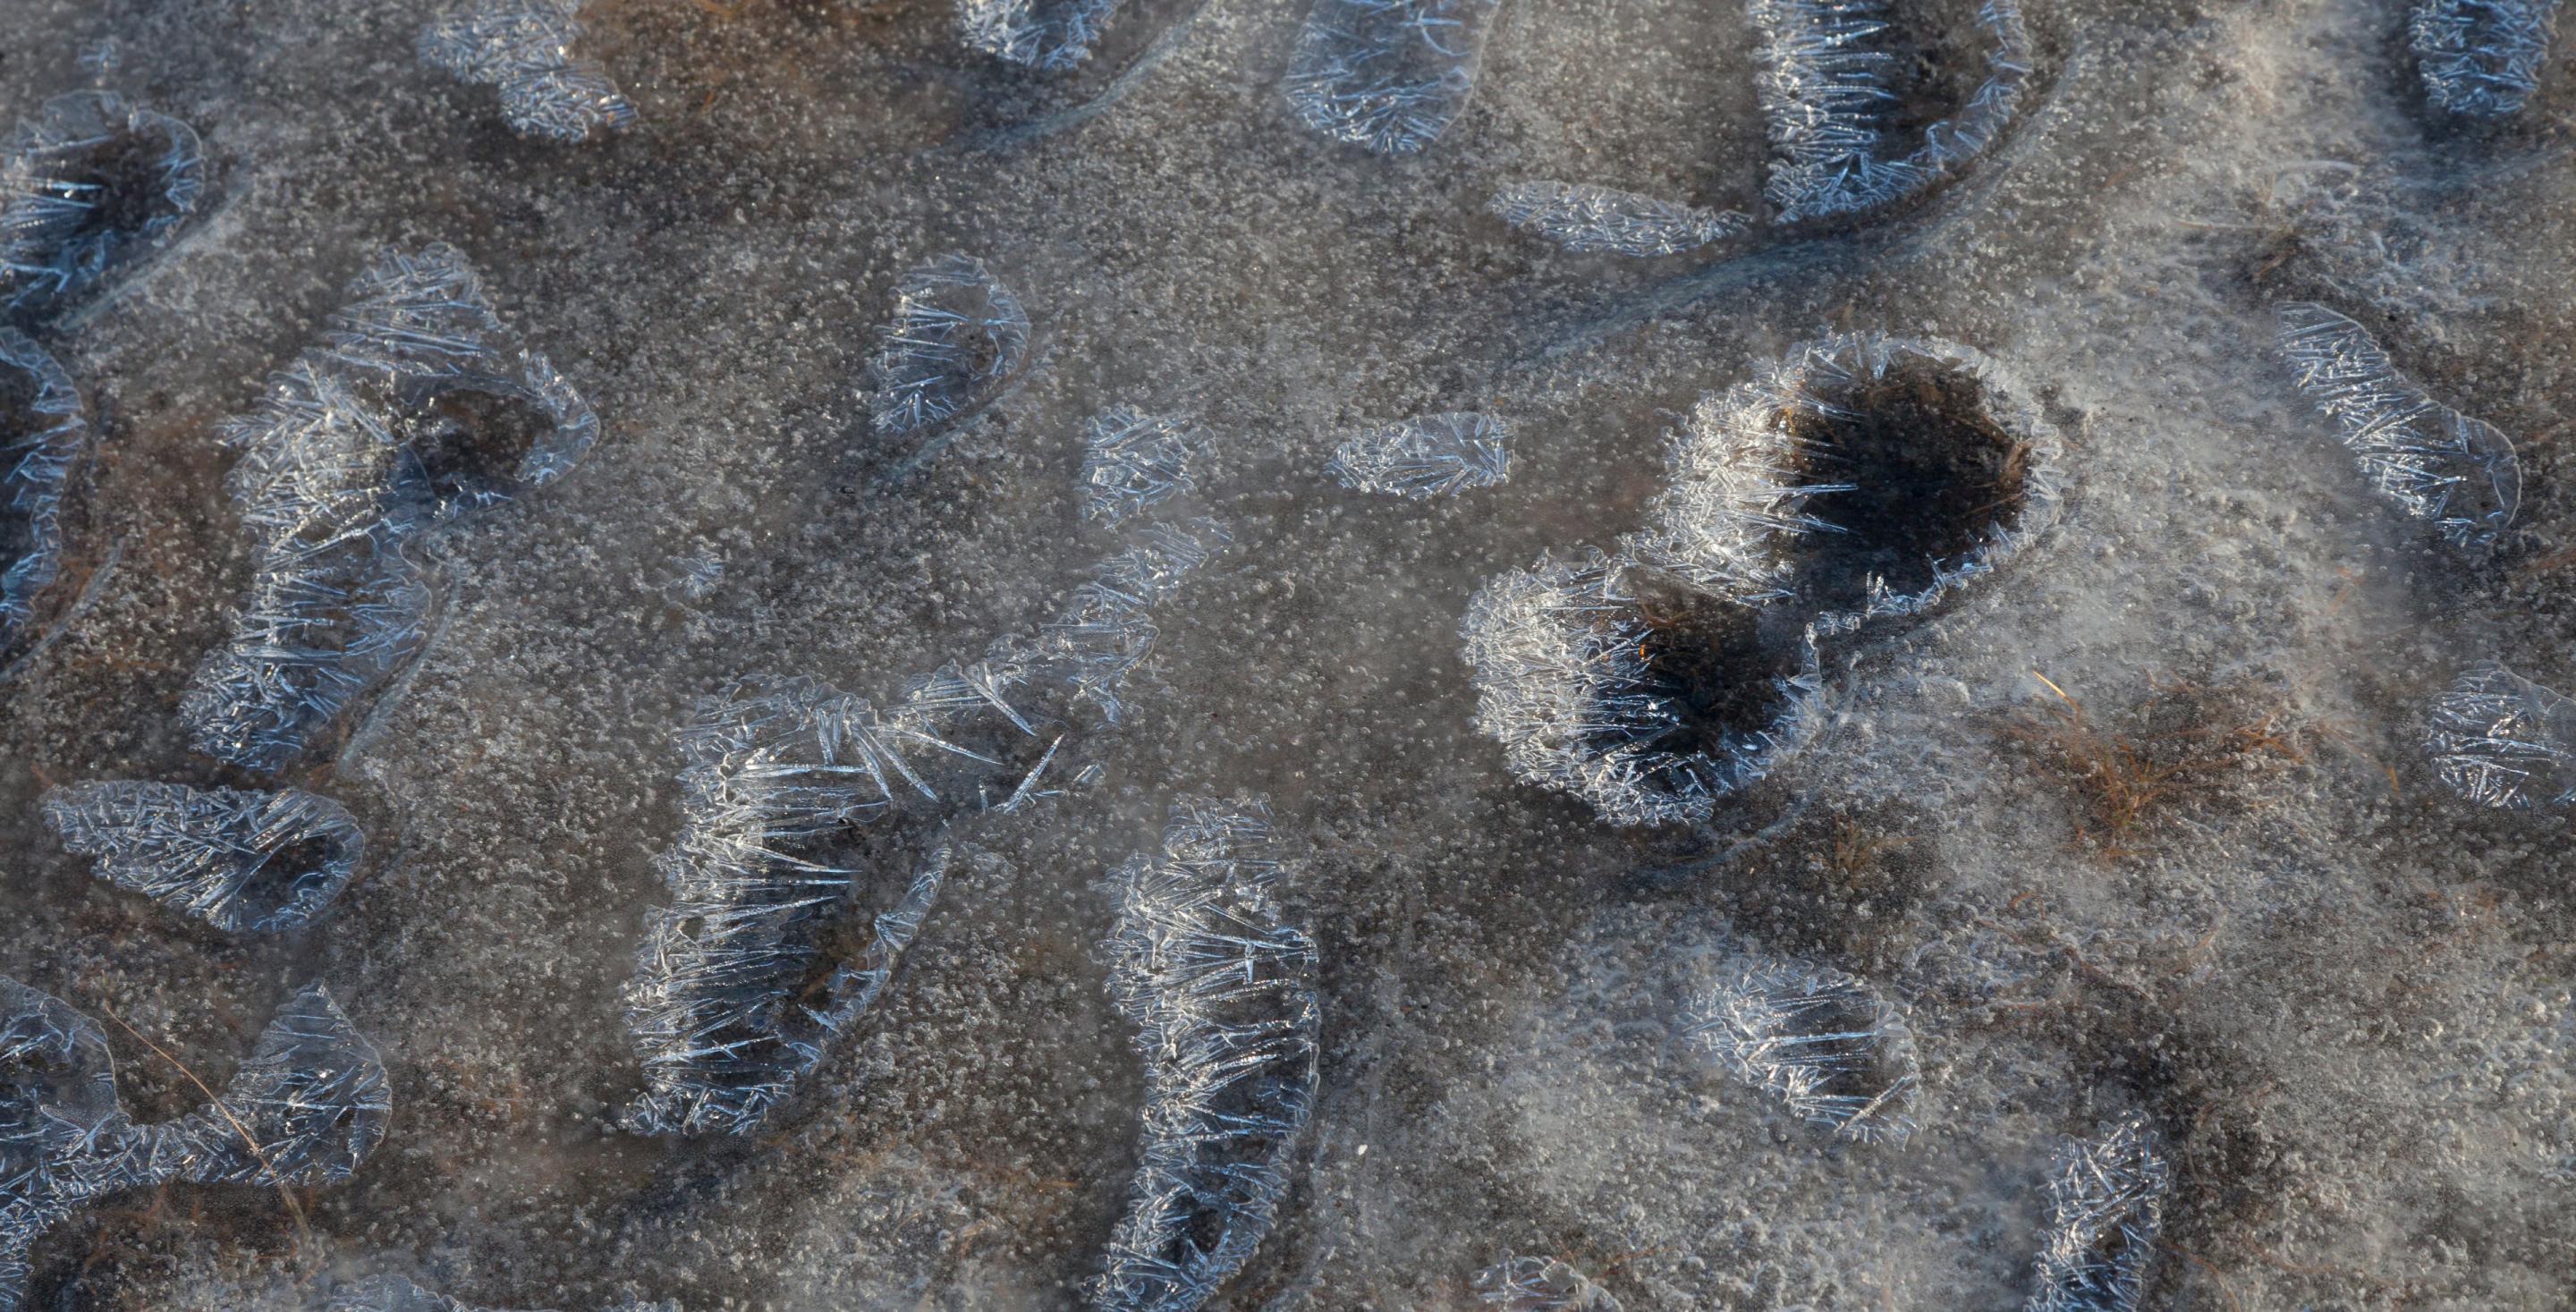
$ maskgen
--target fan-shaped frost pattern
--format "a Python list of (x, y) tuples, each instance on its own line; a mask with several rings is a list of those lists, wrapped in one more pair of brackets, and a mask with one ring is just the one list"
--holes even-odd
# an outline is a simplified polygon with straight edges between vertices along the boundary
[(273, 376), (260, 409), (225, 423), (218, 438), (242, 453), (226, 482), (254, 539), (252, 582), (231, 640), (204, 660), (182, 699), (181, 716), (206, 754), (255, 770), (277, 770), (297, 758), (417, 654), (434, 596), (424, 570), (408, 553), (409, 540), (432, 524), (511, 499), (572, 469), (598, 435), (598, 417), (544, 355), (522, 349), (494, 315), (475, 271), (450, 247), (380, 258), (350, 286), (351, 303), (335, 315), (321, 341)]
[(1134, 1046), (1147, 1065), (1140, 1167), (1092, 1296), (1107, 1312), (1190, 1312), (1240, 1270), (1269, 1230), (1289, 1187), (1286, 1157), (1312, 1112), (1319, 1024), (1313, 941), (1274, 900), (1282, 868), (1273, 851), (1267, 811), (1258, 805), (1186, 799), (1175, 806), (1159, 858), (1139, 855), (1111, 875), (1119, 911), (1106, 947), (1112, 959), (1112, 994), (1121, 1012), (1139, 1027)]
[(1316, 0), (1304, 24), (1284, 86), (1295, 116), (1311, 131), (1382, 154), (1417, 152), (1433, 143), (1462, 112), (1473, 90), (1484, 42), (1500, 0)]
[(81, 784), (53, 789), (43, 798), (43, 815), (70, 852), (95, 859), (97, 875), (226, 931), (260, 933), (298, 927), (317, 915), (346, 885), (364, 851), (363, 837), (350, 813), (333, 801), (300, 791), (199, 790), (175, 784), (120, 781)]
[(2444, 782), (2475, 803), (2491, 807), (2518, 810), (2576, 805), (2576, 708), (2564, 696), (2490, 661), (2465, 670), (2437, 703), (2430, 719), (2427, 747)]
[(1545, 181), (1506, 185), (1492, 202), (1493, 212), (1512, 226), (1578, 253), (1603, 253), (1642, 257), (1684, 253), (1741, 233), (1750, 221), (1740, 211), (1712, 212), (1648, 196), (1591, 185)]
[(2052, 1214), (2036, 1265), (2033, 1293), (2025, 1312), (2136, 1312), (2154, 1254), (2170, 1177), (2153, 1135), (2141, 1120), (2130, 1119), (2091, 1143), (2069, 1142), (2049, 1182)]
[(953, 253), (911, 270), (900, 285), (892, 317), (881, 331), (878, 349), (869, 361), (872, 421), (881, 433), (909, 432), (942, 423), (982, 405), (1023, 362), (1031, 324), (1018, 298), (977, 259)]
[(1767, 118), (1774, 161), (1765, 189), (1777, 224), (1861, 214), (1910, 199), (1990, 150), (2019, 111), (2033, 75), (2035, 48), (2018, 0), (1984, 0), (1975, 21), (1988, 46), (1985, 78), (1957, 114), (1926, 129), (1920, 147), (1892, 156), (1885, 138), (1899, 99), (1891, 88), (1897, 57), (1879, 44), (1896, 8), (1889, 0), (1747, 0), (1747, 12), (1763, 38), (1757, 92)]
[(1119, 0), (957, 0), (957, 12), (967, 46), (1001, 59), (1041, 71), (1058, 72), (1071, 69), (1090, 59), (1096, 44), (1119, 6)]
[(1479, 1272), (1472, 1283), (1481, 1302), (1501, 1308), (1503, 1312), (1623, 1312), (1617, 1299), (1564, 1261), (1555, 1258), (1515, 1257)]
[(1084, 734), (1082, 709), (1114, 722), (1123, 679), (1150, 650), (1157, 633), (1146, 617), (1223, 538), (1216, 525), (1201, 523), (1198, 535), (1150, 525), (1131, 548), (1105, 561), (1050, 623), (912, 682), (884, 708), (804, 679), (744, 682), (704, 704), (678, 738), (684, 757), (681, 835), (657, 863), (673, 902), (651, 913), (628, 1000), (628, 1026), (643, 1060), (647, 1091), (626, 1118), (639, 1131), (658, 1134), (743, 1133), (759, 1125), (880, 994), (941, 889), (949, 855), (938, 835), (949, 818), (984, 807), (1013, 811), (1052, 794), (1061, 750)]
[(2552, 38), (2560, 0), (2418, 0), (2409, 24), (2411, 42), (2429, 101), (2446, 112), (2491, 119), (2518, 113), (2538, 84)]
[(0, 165), (0, 298), (12, 311), (39, 311), (59, 304), (94, 286), (108, 270), (164, 243), (201, 208), (206, 167), (198, 135), (183, 121), (132, 104), (112, 91), (81, 91), (48, 100), (36, 121), (20, 124)]
[(90, 431), (84, 406), (71, 378), (46, 351), (18, 331), (0, 326), (0, 654), (5, 654), (37, 625), (37, 600), (59, 576), (64, 548), (63, 505), (73, 470), (89, 449)]
[(381, 1061), (319, 984), (309, 986), (281, 1008), (216, 1104), (168, 1123), (138, 1127), (121, 1108), (105, 1034), (89, 1018), (47, 994), (0, 976), (0, 1312), (19, 1312), (27, 1293), (29, 1249), (47, 1228), (107, 1193), (170, 1182), (314, 1185), (344, 1181), (380, 1140), (390, 1111), (389, 1085)]
[(1686, 1034), (1733, 1077), (1780, 1100), (1791, 1113), (1848, 1141), (1902, 1144), (1916, 1128), (1910, 1112), (1920, 1077), (1912, 1035), (1898, 1010), (1854, 976), (1801, 962), (1746, 958), (1731, 964), (1714, 984), (1693, 1001), (1685, 1018)]
[(1418, 499), (1499, 485), (1508, 479), (1510, 426), (1500, 420), (1472, 411), (1428, 415), (1350, 436), (1336, 450), (1326, 469), (1346, 488)]
[(1207, 439), (1184, 424), (1119, 406), (1090, 420), (1083, 463), (1078, 477), (1083, 501), (1083, 517), (1112, 524), (1194, 489), (1189, 467)]
[(518, 134), (577, 144), (596, 131), (622, 130), (634, 123), (636, 111), (599, 65), (575, 57), (573, 47), (584, 32), (577, 18), (582, 0), (479, 0), (469, 8), (432, 23), (418, 37), (419, 58), (463, 81), (497, 86), (505, 119)]
[(2510, 525), (2518, 509), (2521, 486), (2519, 463), (2510, 440), (2493, 426), (2435, 402), (2396, 369), (2377, 341), (2355, 321), (2314, 302), (2292, 302), (2279, 305), (2281, 354), (2302, 393), (2337, 426), (2343, 442), (2373, 486), (2408, 515), (2432, 522), (2445, 540), (2465, 548), (2491, 547)]

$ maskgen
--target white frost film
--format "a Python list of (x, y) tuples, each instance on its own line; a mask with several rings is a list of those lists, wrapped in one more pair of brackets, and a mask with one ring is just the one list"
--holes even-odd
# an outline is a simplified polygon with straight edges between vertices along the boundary
[(50, 790), (42, 801), (43, 816), (70, 852), (93, 858), (98, 876), (230, 933), (266, 933), (304, 926), (335, 898), (353, 874), (364, 850), (364, 838), (350, 813), (333, 801), (294, 789), (271, 792), (225, 789), (199, 790), (176, 784), (117, 781), (71, 785)]
[(2518, 113), (2538, 84), (2552, 38), (2560, 0), (2419, 0), (2409, 23), (2411, 42), (2429, 101), (2447, 112), (2470, 117), (2497, 118)]
[(2519, 506), (2522, 473), (2511, 441), (2492, 425), (2437, 403), (2397, 370), (2381, 346), (2356, 321), (2316, 303), (2292, 302), (2279, 305), (2279, 351), (2300, 390), (2322, 414), (2334, 421), (2344, 444), (2372, 485), (2409, 516), (2430, 521), (2448, 543), (2471, 549), (2491, 548), (2511, 525)]
[(1745, 959), (1732, 963), (1712, 986), (1693, 1000), (1685, 1016), (1685, 1034), (1736, 1079), (1781, 1101), (1794, 1116), (1854, 1142), (1903, 1144), (1917, 1127), (1910, 1113), (1920, 1078), (1913, 1038), (1899, 1011), (1857, 977), (1798, 961)]
[(879, 334), (879, 344), (868, 365), (872, 391), (869, 400), (874, 426), (882, 433), (899, 433), (930, 428), (984, 404), (1023, 361), (1031, 326), (1019, 299), (976, 258), (951, 253), (909, 271), (900, 286), (892, 315)]
[(1353, 434), (1338, 447), (1326, 467), (1342, 486), (1360, 491), (1420, 499), (1502, 484), (1510, 471), (1510, 427), (1501, 420), (1476, 412), (1454, 412), (1423, 416), (1386, 427)]
[(1478, 1273), (1472, 1283), (1479, 1300), (1504, 1312), (1623, 1312), (1620, 1303), (1609, 1293), (1559, 1258), (1513, 1257)]
[(2048, 1184), (2052, 1212), (2036, 1265), (2033, 1290), (2025, 1312), (2136, 1312), (2157, 1244), (2169, 1171), (2145, 1122), (2132, 1117), (2093, 1142), (2069, 1142)]
[(1288, 1155), (1312, 1113), (1319, 1025), (1314, 941), (1274, 897), (1284, 869), (1273, 849), (1267, 810), (1258, 804), (1185, 799), (1174, 806), (1160, 856), (1136, 856), (1111, 875), (1119, 911), (1106, 947), (1112, 959), (1111, 991), (1120, 1011), (1139, 1027), (1133, 1046), (1147, 1067), (1140, 1166), (1091, 1298), (1107, 1312), (1191, 1312), (1240, 1270), (1269, 1231), (1289, 1188)]
[(1500, 0), (1316, 0), (1303, 26), (1284, 85), (1293, 112), (1304, 126), (1331, 139), (1385, 154), (1416, 153), (1436, 141), (1462, 112), (1473, 91), (1483, 48)]
[[(497, 1312), (425, 1289), (401, 1276), (375, 1276), (338, 1288), (320, 1307), (320, 1312)], [(606, 1312), (681, 1312), (680, 1304), (629, 1302), (610, 1309)]]
[(1118, 407), (1089, 420), (1084, 459), (1078, 477), (1085, 519), (1114, 524), (1194, 489), (1189, 466), (1206, 444), (1205, 437), (1181, 422)]
[(36, 599), (59, 577), (64, 547), (63, 504), (72, 471), (90, 448), (91, 432), (83, 403), (70, 377), (44, 349), (16, 330), (0, 326), (0, 654), (6, 654), (36, 626)]
[(623, 130), (633, 124), (637, 112), (599, 65), (576, 57), (572, 48), (584, 32), (577, 18), (581, 0), (479, 0), (470, 7), (430, 23), (418, 37), (418, 57), (462, 81), (497, 86), (504, 118), (519, 135), (577, 144), (596, 132)]
[(2443, 781), (2474, 803), (2500, 809), (2520, 810), (2576, 805), (2576, 708), (2563, 696), (2491, 661), (2467, 669), (2438, 701), (2430, 718), (2427, 748)]
[(1739, 211), (1712, 212), (1644, 195), (1584, 184), (1543, 181), (1507, 185), (1498, 191), (1491, 209), (1509, 225), (1577, 253), (1602, 253), (1641, 257), (1683, 253), (1742, 233), (1750, 220)]
[(957, 13), (967, 46), (1006, 61), (1044, 72), (1063, 72), (1087, 62), (1118, 6), (1119, 0), (957, 0)]
[(107, 271), (168, 241), (201, 207), (206, 167), (199, 139), (188, 123), (135, 105), (112, 91), (82, 91), (48, 100), (35, 121), (19, 124), (0, 163), (0, 309), (37, 313), (59, 305), (96, 285)]

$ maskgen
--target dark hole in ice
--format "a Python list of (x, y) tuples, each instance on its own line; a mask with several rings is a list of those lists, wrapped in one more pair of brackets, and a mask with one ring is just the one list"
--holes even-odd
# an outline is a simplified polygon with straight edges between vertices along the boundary
[(468, 376), (419, 379), (405, 385), (398, 399), (406, 417), (408, 476), (434, 500), (481, 502), (508, 498), (522, 487), (520, 475), (529, 454), (555, 430), (555, 419), (524, 389), (502, 379)]
[(292, 903), (301, 881), (346, 858), (345, 844), (329, 835), (315, 834), (293, 842), (271, 854), (250, 874), (237, 895), (249, 919), (259, 920), (272, 916)]
[(1724, 757), (1753, 735), (1768, 729), (1791, 705), (1779, 682), (1800, 672), (1806, 664), (1795, 619), (1783, 607), (1753, 608), (1722, 602), (1687, 588), (1650, 579), (1637, 579), (1637, 616), (1648, 629), (1639, 645), (1649, 676), (1639, 691), (1660, 701), (1679, 722), (1654, 734), (1650, 745), (1661, 750)]
[(129, 240), (140, 234), (153, 222), (178, 214), (181, 208), (170, 199), (167, 165), (173, 146), (166, 133), (128, 131), (117, 132), (84, 148), (57, 156), (48, 169), (53, 194), (86, 207), (76, 224), (64, 233), (63, 246), (75, 247)]
[(26, 555), (35, 544), (35, 523), (16, 501), (15, 491), (6, 476), (29, 454), (28, 442), (52, 426), (52, 419), (34, 409), (40, 393), (34, 378), (19, 369), (0, 368), (0, 571), (4, 571)]

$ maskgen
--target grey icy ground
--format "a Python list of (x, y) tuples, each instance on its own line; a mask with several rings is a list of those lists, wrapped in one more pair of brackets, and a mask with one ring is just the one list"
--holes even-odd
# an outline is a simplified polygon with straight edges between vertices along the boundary
[[(391, 1271), (480, 1304), (577, 1310), (642, 1296), (708, 1309), (1072, 1308), (1133, 1169), (1139, 1073), (1104, 989), (1105, 870), (1152, 840), (1178, 790), (1265, 795), (1305, 869), (1293, 891), (1323, 948), (1323, 1086), (1284, 1219), (1219, 1309), (1465, 1309), (1469, 1274), (1511, 1252), (1566, 1256), (1636, 1309), (2013, 1309), (2024, 1299), (2055, 1145), (2140, 1110), (2166, 1133), (2177, 1175), (2149, 1309), (2549, 1309), (2576, 1305), (2576, 903), (2565, 816), (2475, 813), (2422, 764), (2422, 713), (2459, 667), (2491, 655), (2561, 689), (2576, 686), (2576, 466), (2568, 459), (2576, 64), (2565, 47), (2515, 127), (2463, 133), (2429, 119), (2404, 54), (2399, 0), (2059, 0), (2030, 6), (2049, 53), (2039, 96), (1997, 155), (1924, 206), (1850, 234), (1637, 263), (1555, 253), (1485, 214), (1494, 187), (1531, 178), (1598, 182), (1724, 208), (1755, 199), (1764, 151), (1740, 6), (1639, 0), (1504, 0), (1471, 108), (1430, 152), (1387, 161), (1303, 133), (1279, 93), (1300, 4), (1132, 0), (1118, 21), (1160, 61), (1123, 81), (1032, 92), (958, 52), (938, 0), (600, 0), (591, 48), (640, 106), (636, 131), (573, 149), (514, 139), (491, 98), (414, 62), (427, 7), (402, 0), (0, 0), (0, 113), (90, 81), (77, 52), (119, 37), (118, 85), (198, 126), (217, 171), (211, 217), (51, 344), (101, 417), (104, 450), (75, 564), (115, 559), (85, 610), (0, 695), (0, 971), (127, 1022), (217, 1084), (291, 986), (326, 978), (393, 1068), (393, 1136), (349, 1185), (300, 1197), (307, 1234), (274, 1192), (177, 1187), (84, 1213), (39, 1248), (37, 1307), (107, 1311), (293, 1307), (336, 1278)], [(1457, 619), (1484, 576), (1635, 527), (1674, 414), (1805, 336), (1840, 326), (1943, 335), (1990, 352), (2042, 395), (2069, 436), (2073, 512), (2011, 571), (1842, 673), (1825, 740), (1702, 832), (1619, 832), (1512, 780), (1474, 727)], [(1037, 616), (1103, 547), (1070, 490), (1083, 418), (1110, 403), (1195, 415), (1216, 441), (1194, 510), (1231, 520), (1238, 545), (1175, 604), (1110, 773), (1094, 791), (985, 828), (882, 1008), (815, 1076), (822, 1095), (749, 1144), (669, 1147), (610, 1124), (639, 1081), (616, 1012), (675, 800), (670, 726), (732, 673), (802, 672), (869, 696)], [(48, 781), (205, 777), (173, 715), (187, 673), (223, 633), (248, 563), (209, 430), (308, 338), (372, 248), (435, 239), (462, 247), (520, 328), (596, 402), (606, 435), (570, 479), (441, 537), (447, 608), (435, 645), (326, 779), (375, 840), (368, 867), (326, 920), (288, 942), (242, 945), (93, 879), (36, 818)], [(1745, 942), (1854, 970), (1909, 1006), (1927, 1064), (1923, 1132), (1902, 1152), (1837, 1147), (1683, 1049), (1674, 1014), (1695, 968)], [(2323, 294), (2365, 318), (2418, 378), (2515, 436), (2530, 486), (2520, 540), (2474, 565), (2378, 502), (2269, 356), (2271, 299)], [(1029, 304), (1041, 356), (1025, 386), (915, 474), (865, 423), (858, 368), (902, 270), (947, 249), (983, 255)], [(1519, 421), (1512, 481), (1429, 507), (1342, 491), (1319, 468), (1346, 428), (1466, 407)], [(2070, 756), (2085, 731), (2193, 765), (2126, 827)], [(155, 1118), (202, 1101), (176, 1069), (112, 1026), (129, 1104)]]

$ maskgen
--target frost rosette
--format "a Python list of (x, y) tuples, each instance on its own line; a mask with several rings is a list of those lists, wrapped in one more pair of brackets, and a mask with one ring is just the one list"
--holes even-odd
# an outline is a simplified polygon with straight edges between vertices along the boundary
[(108, 271), (166, 243), (201, 209), (206, 165), (198, 135), (185, 121), (134, 104), (114, 91), (94, 90), (70, 93), (46, 102), (36, 120), (19, 125), (0, 164), (0, 301), (16, 312), (41, 312), (61, 305), (95, 286)]

